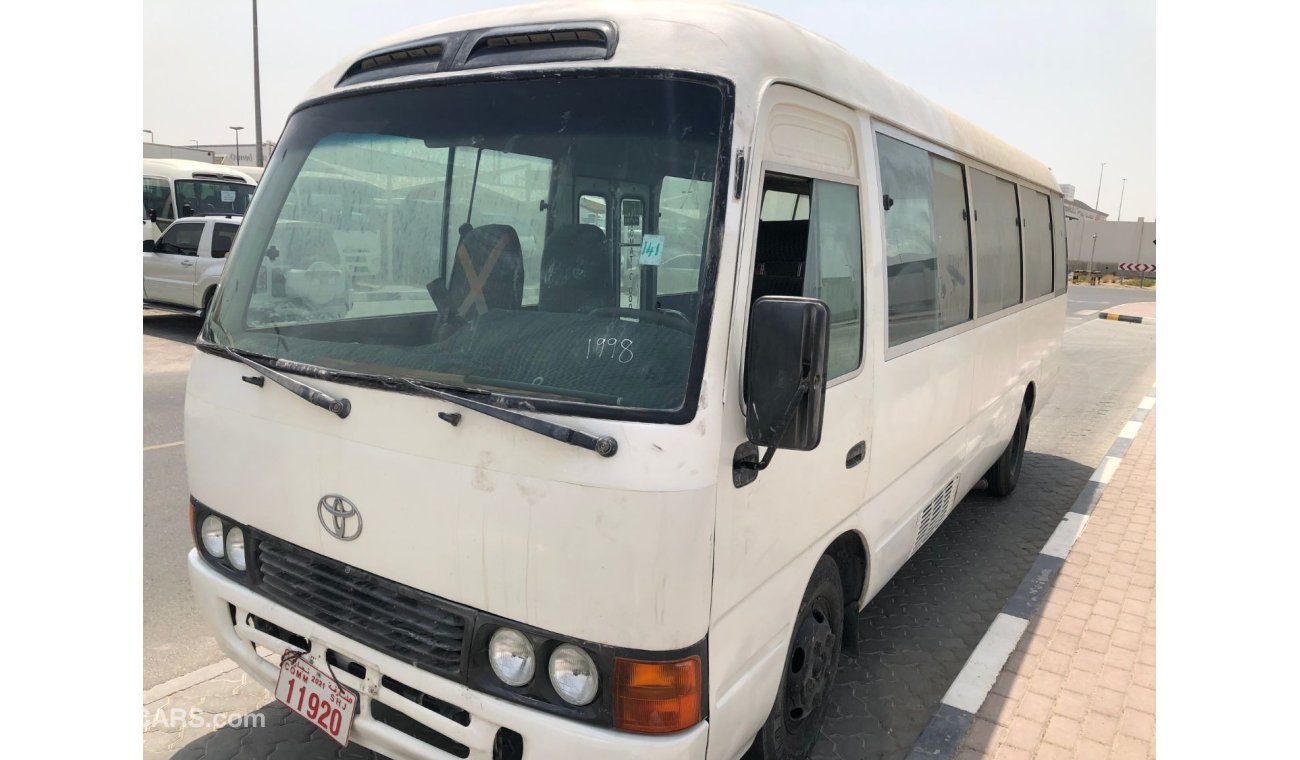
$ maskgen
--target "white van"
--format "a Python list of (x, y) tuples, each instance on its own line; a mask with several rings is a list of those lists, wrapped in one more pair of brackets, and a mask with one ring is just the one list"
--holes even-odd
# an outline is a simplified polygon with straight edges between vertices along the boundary
[(144, 240), (156, 240), (176, 218), (207, 214), (244, 215), (250, 203), (257, 183), (255, 178), (236, 168), (183, 159), (147, 159), (143, 160), (143, 204)]
[[(325, 76), (291, 116), (240, 235), (193, 358), (184, 417), (195, 547), (188, 564), (196, 599), (226, 654), (327, 735), (397, 758), (678, 758), (803, 758), (816, 742), (846, 627), (973, 487), (1006, 495), (1019, 481), (1028, 426), (1056, 382), (1066, 303), (1062, 201), (1047, 167), (850, 56), (838, 45), (749, 7), (689, 2), (565, 2), (480, 13), (419, 27), (359, 52)], [(323, 169), (375, 187), (376, 271), (358, 279), (318, 233), (285, 236), (304, 221), (285, 211), (298, 185)], [(318, 216), (311, 223), (337, 232), (349, 217)]]

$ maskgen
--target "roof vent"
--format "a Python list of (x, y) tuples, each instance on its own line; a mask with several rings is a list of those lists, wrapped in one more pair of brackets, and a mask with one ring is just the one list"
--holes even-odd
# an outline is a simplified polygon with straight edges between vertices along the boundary
[(192, 172), (192, 178), (198, 180), (221, 181), (248, 184), (247, 180), (244, 176), (211, 172)]
[(348, 68), (338, 84), (354, 84), (362, 82), (413, 74), (431, 73), (437, 70), (446, 49), (445, 39), (439, 38), (431, 38), (375, 51), (357, 61)]
[(603, 60), (612, 57), (617, 43), (617, 35), (614, 26), (608, 22), (592, 21), (496, 28), (481, 30), (477, 39), (467, 39), (461, 50), (467, 50), (456, 68), (476, 68), (492, 66), (587, 60)]

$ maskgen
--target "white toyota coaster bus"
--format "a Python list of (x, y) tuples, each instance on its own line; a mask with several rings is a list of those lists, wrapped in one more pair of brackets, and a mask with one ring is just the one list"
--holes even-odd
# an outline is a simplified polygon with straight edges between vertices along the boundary
[[(717, 3), (564, 3), (489, 12), (440, 22), (388, 39), (341, 62), (293, 112), (246, 217), (193, 360), (186, 400), (186, 441), (195, 543), (188, 564), (197, 601), (227, 654), (326, 735), (398, 758), (675, 758), (803, 758), (813, 746), (843, 648), (859, 612), (977, 484), (1001, 496), (1017, 485), (1028, 427), (1057, 379), (1066, 298), (1061, 197), (1043, 165), (849, 56), (842, 48), (766, 13)], [(372, 232), (364, 271), (341, 260), (330, 232)], [(326, 174), (346, 189), (318, 206)]]

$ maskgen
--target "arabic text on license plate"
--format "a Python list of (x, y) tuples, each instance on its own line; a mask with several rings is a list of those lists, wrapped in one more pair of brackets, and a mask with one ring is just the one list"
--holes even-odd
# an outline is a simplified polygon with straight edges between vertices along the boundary
[(342, 746), (347, 746), (352, 721), (356, 710), (357, 694), (338, 685), (332, 677), (314, 666), (303, 656), (290, 655), (293, 650), (286, 650), (283, 656), (280, 673), (275, 692), (276, 699), (319, 728)]

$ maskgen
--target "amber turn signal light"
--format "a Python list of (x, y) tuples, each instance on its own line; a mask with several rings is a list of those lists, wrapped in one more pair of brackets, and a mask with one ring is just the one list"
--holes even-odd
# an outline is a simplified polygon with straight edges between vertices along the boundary
[(702, 665), (698, 655), (679, 660), (655, 662), (634, 660), (619, 657), (615, 658), (613, 691), (614, 727), (619, 730), (647, 734), (663, 734), (684, 730), (700, 722), (702, 707)]

